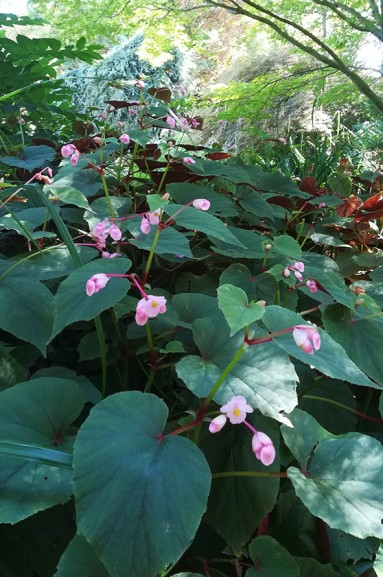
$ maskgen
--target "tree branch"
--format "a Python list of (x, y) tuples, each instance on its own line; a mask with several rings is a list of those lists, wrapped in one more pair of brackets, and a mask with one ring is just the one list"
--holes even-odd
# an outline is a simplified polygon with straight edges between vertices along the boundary
[[(332, 2), (329, 0), (315, 0), (315, 3), (329, 8), (342, 20), (348, 24), (353, 28), (360, 31), (370, 33), (383, 43), (383, 31), (376, 27), (374, 23), (353, 8), (338, 2)], [(344, 10), (356, 18), (355, 21), (340, 10)]]
[[(271, 28), (281, 37), (288, 42), (319, 61), (343, 73), (357, 86), (358, 90), (368, 98), (383, 115), (383, 99), (375, 92), (370, 87), (365, 80), (347, 66), (342, 60), (332, 49), (313, 34), (298, 24), (271, 11), (257, 4), (251, 0), (241, 0), (247, 5), (264, 15), (261, 15), (246, 9), (233, 0), (229, 0), (234, 7), (234, 12), (248, 17), (262, 23)], [(277, 24), (274, 20), (293, 28), (311, 40), (318, 46), (328, 54), (323, 54), (311, 46), (303, 43)], [(227, 6), (213, 0), (208, 0), (211, 5), (219, 6), (228, 9)]]

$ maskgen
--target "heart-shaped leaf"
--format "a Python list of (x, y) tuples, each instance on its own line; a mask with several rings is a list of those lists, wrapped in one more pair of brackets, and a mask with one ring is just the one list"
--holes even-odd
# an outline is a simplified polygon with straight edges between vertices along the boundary
[(240, 330), (249, 325), (257, 320), (261, 319), (266, 308), (260, 304), (254, 303), (248, 303), (248, 299), (246, 293), (241, 289), (230, 284), (226, 284), (220, 286), (217, 290), (219, 307), (222, 311), (231, 330), (230, 337)]
[(167, 413), (166, 405), (154, 395), (137, 392), (124, 392), (109, 397), (96, 406), (80, 430), (76, 439), (74, 459), (74, 485), (79, 529), (113, 576), (151, 576), (161, 571), (167, 564), (175, 562), (187, 547), (196, 531), (205, 508), (210, 487), (210, 471), (203, 455), (193, 443), (183, 437), (162, 434), (166, 421)]

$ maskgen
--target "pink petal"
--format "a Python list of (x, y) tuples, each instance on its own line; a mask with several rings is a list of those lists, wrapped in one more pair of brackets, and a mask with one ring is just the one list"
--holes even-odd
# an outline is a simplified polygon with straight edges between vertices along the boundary
[(268, 466), (272, 464), (274, 462), (276, 454), (274, 446), (272, 444), (264, 447), (263, 448), (260, 453), (260, 458), (259, 458), (263, 464), (263, 465)]

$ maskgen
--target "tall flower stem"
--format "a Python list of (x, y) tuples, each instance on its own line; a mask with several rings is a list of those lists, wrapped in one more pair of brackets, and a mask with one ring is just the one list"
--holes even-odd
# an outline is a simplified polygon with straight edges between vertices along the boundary
[(244, 343), (243, 343), (237, 351), (234, 356), (230, 362), (223, 371), (215, 383), (213, 387), (204, 401), (200, 409), (201, 410), (205, 413), (206, 409), (210, 403), (224, 381), (241, 358), (245, 352), (247, 348)]
[(161, 231), (161, 227), (159, 226), (158, 226), (153, 240), (149, 255), (143, 275), (143, 283), (145, 283), (147, 279), (154, 256), (154, 253), (156, 246), (158, 242)]

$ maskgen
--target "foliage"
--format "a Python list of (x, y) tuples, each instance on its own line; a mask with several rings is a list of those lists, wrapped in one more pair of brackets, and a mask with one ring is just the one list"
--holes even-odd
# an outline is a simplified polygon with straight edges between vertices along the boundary
[[(272, 167), (192, 143), (203, 119), (187, 118), (168, 101), (169, 93), (147, 79), (144, 87), (136, 78), (140, 104), (136, 125), (127, 134), (111, 113), (79, 138), (53, 122), (45, 143), (35, 141), (34, 132), (40, 130), (37, 109), (31, 126), (27, 115), (22, 134), (13, 132), (1, 157), (0, 363), (2, 379), (0, 397), (0, 532), (4, 546), (0, 558), (4, 571), (11, 575), (106, 576), (184, 575), (308, 576), (373, 575), (380, 573), (383, 507), (381, 495), (382, 462), (382, 306), (383, 252), (380, 246), (383, 205), (381, 172), (358, 172), (343, 158), (319, 178), (304, 173), (300, 184)], [(156, 104), (145, 104), (144, 91), (156, 95)], [(129, 102), (110, 104), (127, 112)]]
[[(146, 61), (139, 58), (138, 54), (143, 41), (143, 35), (137, 35), (121, 46), (116, 48), (106, 55), (101, 62), (91, 65), (83, 65), (75, 69), (71, 69), (64, 74), (65, 85), (71, 88), (74, 96), (73, 101), (78, 111), (88, 115), (90, 111), (99, 111), (100, 115), (108, 108), (106, 102), (111, 101), (130, 101), (132, 105), (129, 110), (133, 113), (133, 116), (138, 115), (137, 107), (139, 96), (139, 91), (136, 86), (137, 79), (148, 79), (157, 86), (164, 86), (174, 90), (180, 81), (180, 74), (181, 56), (179, 51), (174, 52), (166, 63), (159, 67), (153, 67)], [(113, 120), (126, 120), (126, 107), (115, 111)], [(146, 93), (145, 97), (148, 102), (153, 102), (153, 98)]]

